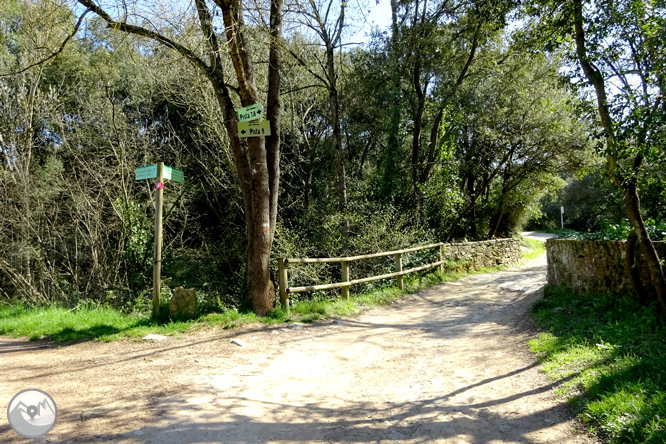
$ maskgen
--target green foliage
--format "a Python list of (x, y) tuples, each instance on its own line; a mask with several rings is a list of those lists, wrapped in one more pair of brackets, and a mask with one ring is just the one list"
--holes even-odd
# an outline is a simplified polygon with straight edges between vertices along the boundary
[(533, 259), (540, 256), (546, 252), (545, 242), (538, 240), (521, 237), (521, 244), (530, 251), (523, 251), (522, 256), (522, 260), (528, 260)]
[[(502, 235), (518, 230), (528, 216), (539, 212), (534, 202), (560, 185), (557, 175), (585, 164), (584, 124), (571, 111), (576, 101), (558, 83), (561, 59), (526, 52), (503, 31), (511, 2), (491, 6), (466, 4), (451, 10), (428, 5), (421, 9), (399, 2), (398, 27), (389, 34), (376, 33), (366, 47), (341, 46), (335, 58), (349, 202), (344, 214), (339, 209), (329, 95), (319, 79), (285, 53), (279, 216), (272, 256), (313, 257), (350, 255), (387, 251), (444, 240), (447, 235), (469, 239), (487, 238), (496, 218)], [(150, 40), (129, 38), (90, 13), (81, 31), (57, 57), (17, 75), (0, 77), (0, 226), (0, 298), (34, 304), (91, 302), (108, 304), (128, 312), (150, 310), (154, 190), (147, 181), (133, 181), (134, 168), (160, 161), (185, 170), (186, 185), (166, 182), (164, 230), (163, 271), (164, 302), (173, 287), (182, 286), (196, 290), (203, 313), (220, 313), (240, 305), (246, 286), (246, 216), (223, 116), (207, 78), (175, 53)], [(77, 15), (64, 3), (11, 0), (0, 5), (0, 73), (19, 70), (55, 51), (72, 29)], [(315, 265), (292, 268), (294, 284), (307, 284), (338, 280), (341, 271), (334, 265)], [(285, 46), (314, 66), (327, 55), (306, 35), (286, 35)], [(198, 19), (191, 11), (180, 17), (178, 31), (161, 29), (183, 44), (199, 48)], [(394, 271), (392, 257), (357, 263), (351, 271), (354, 278)], [(433, 259), (434, 251), (405, 255), (404, 266), (417, 266)], [(253, 45), (264, 47), (267, 36), (251, 25), (246, 30)], [(300, 304), (336, 295), (332, 292), (298, 296)], [(387, 289), (390, 281), (362, 285), (357, 292)], [(265, 65), (256, 65), (259, 92), (264, 90)], [(350, 222), (349, 238), (343, 242), (343, 225)], [(655, 202), (659, 202), (659, 184), (653, 183)], [(472, 195), (479, 197), (474, 211), (469, 209)], [(228, 58), (221, 58), (224, 68), (231, 72)]]
[(133, 201), (123, 202), (119, 197), (114, 203), (115, 210), (121, 214), (123, 222), (123, 237), (125, 241), (124, 256), (125, 254), (125, 262), (128, 275), (128, 283), (131, 290), (135, 292), (145, 289), (152, 276), (152, 265), (154, 247), (153, 238), (153, 227), (150, 220), (147, 218), (145, 209), (137, 203)]
[(548, 331), (529, 343), (532, 351), (539, 354), (544, 369), (552, 378), (561, 380), (559, 393), (566, 395), (582, 420), (612, 443), (660, 443), (666, 441), (666, 356), (665, 349), (666, 325), (659, 315), (657, 303), (642, 307), (631, 297), (604, 296), (584, 297), (576, 296), (561, 288), (546, 286), (544, 299), (534, 304), (533, 313), (539, 325)]
[[(626, 240), (628, 235), (632, 228), (629, 222), (626, 219), (617, 224), (604, 224), (603, 231), (593, 232), (579, 232), (572, 230), (561, 230), (558, 234), (559, 238), (568, 239), (595, 240)], [(653, 219), (649, 219), (645, 221), (647, 229), (649, 235), (652, 240), (657, 241), (663, 240), (666, 236), (666, 222), (657, 222)]]
[[(204, 327), (236, 328), (242, 325), (260, 322), (271, 324), (300, 321), (307, 322), (338, 316), (351, 316), (371, 308), (391, 303), (400, 297), (441, 283), (456, 280), (467, 274), (459, 264), (452, 263), (450, 271), (405, 276), (403, 291), (394, 286), (388, 286), (352, 293), (349, 301), (334, 297), (317, 297), (304, 300), (292, 299), (291, 315), (279, 307), (260, 320), (254, 313), (219, 306), (216, 311), (202, 314), (197, 320), (183, 321), (170, 320), (168, 313), (169, 286), (163, 285), (159, 319), (152, 319), (149, 315), (149, 306), (143, 298), (135, 308), (139, 311), (125, 313), (110, 307), (99, 306), (93, 302), (83, 303), (71, 309), (56, 305), (37, 307), (29, 307), (22, 304), (0, 305), (0, 334), (15, 337), (27, 337), (32, 340), (47, 338), (57, 343), (65, 343), (90, 339), (108, 341), (124, 338), (138, 338), (150, 333), (169, 335), (191, 331)], [(485, 269), (473, 273), (492, 271)]]

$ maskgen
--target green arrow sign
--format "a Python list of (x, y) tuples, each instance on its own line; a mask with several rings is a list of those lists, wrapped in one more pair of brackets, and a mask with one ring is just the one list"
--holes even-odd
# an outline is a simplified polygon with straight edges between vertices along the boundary
[(139, 180), (153, 178), (157, 177), (157, 164), (141, 167), (135, 169), (135, 180)]
[(270, 126), (270, 122), (266, 120), (263, 121), (251, 122), (239, 122), (238, 125), (239, 136), (245, 138), (249, 137), (266, 136), (271, 136)]
[(166, 166), (164, 168), (164, 179), (167, 179), (182, 183), (184, 182), (184, 172), (181, 170)]
[(242, 122), (250, 121), (262, 118), (263, 116), (263, 112), (261, 104), (257, 103), (250, 106), (243, 108), (239, 109), (238, 112), (239, 121)]

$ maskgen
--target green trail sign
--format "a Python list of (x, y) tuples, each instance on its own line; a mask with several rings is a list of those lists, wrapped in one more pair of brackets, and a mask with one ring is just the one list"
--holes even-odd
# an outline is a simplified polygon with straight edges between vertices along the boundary
[(245, 122), (254, 120), (259, 119), (263, 117), (263, 112), (261, 104), (257, 103), (246, 107), (242, 108), (238, 110), (238, 116), (240, 122)]
[(166, 166), (164, 168), (164, 179), (167, 179), (182, 183), (184, 182), (184, 172), (181, 170)]
[(139, 180), (153, 178), (157, 178), (157, 164), (141, 167), (135, 169), (135, 180)]
[(270, 123), (267, 119), (263, 121), (251, 122), (238, 122), (238, 128), (239, 136), (243, 138), (251, 137), (264, 136), (271, 136)]

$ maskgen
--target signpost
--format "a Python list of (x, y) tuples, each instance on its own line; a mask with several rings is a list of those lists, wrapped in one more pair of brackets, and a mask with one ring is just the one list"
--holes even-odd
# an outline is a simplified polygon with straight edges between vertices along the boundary
[(164, 168), (164, 178), (167, 179), (177, 182), (183, 183), (184, 181), (184, 171), (166, 166)]
[(139, 180), (144, 179), (153, 178), (157, 177), (157, 165), (152, 165), (141, 167), (135, 169), (135, 180)]
[(243, 138), (251, 137), (264, 136), (271, 136), (270, 126), (270, 122), (266, 120), (263, 121), (251, 122), (239, 122), (238, 125), (239, 136)]
[(161, 273), (162, 228), (163, 194), (164, 180), (167, 179), (179, 182), (184, 182), (184, 171), (165, 166), (163, 162), (158, 162), (157, 164), (141, 167), (135, 169), (135, 180), (149, 179), (156, 178), (156, 203), (155, 226), (155, 241), (153, 271), (153, 317), (156, 318), (159, 313)]
[(257, 103), (246, 107), (242, 108), (238, 110), (239, 122), (245, 122), (260, 119), (263, 117), (263, 112), (261, 104)]
[(564, 228), (563, 223), (564, 206), (561, 206), (561, 226), (562, 230)]

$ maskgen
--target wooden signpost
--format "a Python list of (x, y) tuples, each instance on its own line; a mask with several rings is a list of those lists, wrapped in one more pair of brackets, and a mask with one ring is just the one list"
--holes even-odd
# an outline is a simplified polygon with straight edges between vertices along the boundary
[(135, 169), (135, 180), (139, 180), (156, 178), (156, 200), (154, 258), (153, 265), (153, 317), (156, 319), (159, 313), (161, 278), (162, 224), (164, 179), (168, 179), (177, 182), (184, 182), (184, 174), (182, 170), (175, 169), (167, 166), (165, 167), (163, 162), (158, 162), (157, 164), (141, 167)]

